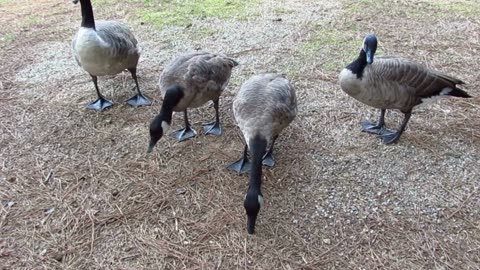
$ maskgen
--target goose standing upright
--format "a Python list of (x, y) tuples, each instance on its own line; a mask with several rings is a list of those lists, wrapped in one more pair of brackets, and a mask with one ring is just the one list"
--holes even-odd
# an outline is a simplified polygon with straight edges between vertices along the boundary
[[(451, 96), (465, 98), (472, 97), (456, 85), (465, 84), (461, 80), (428, 68), (404, 58), (391, 56), (384, 56), (374, 57), (377, 47), (377, 39), (375, 35), (367, 35), (364, 40), (363, 46), (357, 59), (344, 68), (339, 75), (339, 80), (342, 90), (355, 99), (365, 104), (381, 110), (380, 118), (377, 124), (366, 121), (362, 123), (363, 131), (379, 135), (383, 138), (385, 144), (391, 144), (397, 142), (405, 129), (414, 107), (434, 97), (443, 96)], [(404, 115), (404, 120), (397, 131), (389, 131), (384, 128), (385, 123), (384, 118), (387, 109), (399, 109)]]
[(160, 76), (159, 87), (163, 96), (163, 102), (160, 113), (153, 119), (150, 125), (150, 141), (147, 152), (151, 152), (156, 144), (168, 130), (171, 124), (173, 111), (178, 112), (184, 112), (185, 128), (176, 131), (172, 134), (179, 141), (183, 141), (196, 136), (196, 131), (191, 128), (188, 120), (187, 109), (199, 107), (212, 99), (216, 114), (216, 118), (214, 122), (203, 125), (206, 134), (220, 135), (222, 131), (219, 116), (219, 98), (223, 91), (227, 87), (231, 74), (232, 68), (238, 65), (236, 61), (226, 56), (204, 52), (197, 52), (182, 55), (173, 60), (165, 69)]
[(99, 90), (96, 77), (106, 75), (114, 75), (119, 73), (126, 69), (130, 72), (136, 84), (137, 94), (126, 102), (134, 107), (151, 105), (151, 102), (141, 93), (137, 79), (136, 70), (140, 54), (140, 49), (137, 45), (137, 41), (127, 26), (119, 22), (113, 21), (95, 21), (90, 0), (71, 0), (75, 4), (80, 1), (81, 6), (82, 18), (81, 26), (73, 39), (72, 44), (75, 58), (78, 64), (91, 75), (97, 93), (98, 99), (87, 106), (88, 109), (96, 110), (100, 111), (108, 107), (112, 106), (112, 102), (104, 98)]
[[(261, 190), (262, 164), (270, 167), (274, 165), (273, 152), (274, 143), (282, 131), (292, 122), (296, 115), (297, 111), (297, 104), (295, 91), (289, 80), (280, 74), (270, 74), (254, 75), (242, 85), (233, 103), (234, 118), (243, 134), (246, 144), (244, 150), (243, 157), (229, 166), (228, 168), (240, 173), (250, 170), (250, 177), (249, 186), (244, 201), (247, 217), (247, 230), (249, 234), (253, 234), (257, 217), (263, 202), (263, 196)], [(248, 161), (248, 150), (250, 150), (252, 161)]]

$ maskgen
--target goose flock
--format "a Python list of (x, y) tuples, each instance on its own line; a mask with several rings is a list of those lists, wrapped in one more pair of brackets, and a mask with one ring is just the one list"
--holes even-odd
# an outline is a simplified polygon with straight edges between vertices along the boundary
[[(366, 35), (357, 58), (343, 69), (339, 75), (340, 88), (348, 95), (367, 105), (380, 109), (380, 117), (378, 123), (362, 122), (362, 131), (377, 135), (382, 138), (385, 144), (392, 144), (398, 141), (403, 133), (415, 107), (435, 97), (448, 96), (467, 98), (472, 97), (457, 86), (464, 84), (461, 80), (431, 69), (407, 59), (393, 56), (375, 56), (378, 41), (375, 35)], [(297, 100), (293, 83), (283, 74), (256, 74), (242, 84), (233, 102), (233, 111), (235, 120), (245, 139), (245, 145), (242, 157), (227, 168), (239, 173), (249, 173), (249, 185), (243, 202), (247, 217), (247, 232), (253, 235), (258, 214), (263, 203), (263, 196), (261, 191), (262, 165), (274, 167), (273, 148), (276, 140), (284, 129), (295, 119), (297, 112)], [(152, 152), (155, 146), (168, 131), (172, 123), (172, 112), (184, 112), (185, 127), (172, 133), (179, 142), (195, 137), (197, 133), (191, 126), (188, 120), (187, 109), (200, 107), (209, 101), (213, 101), (216, 116), (214, 121), (203, 125), (205, 134), (221, 135), (222, 131), (220, 122), (219, 107), (220, 96), (228, 85), (233, 68), (238, 65), (237, 61), (224, 55), (205, 52), (196, 52), (182, 55), (173, 60), (163, 71), (158, 84), (162, 94), (163, 102), (159, 114), (151, 121), (149, 129), (150, 139), (147, 152)], [(111, 101), (105, 98), (100, 92), (97, 82), (97, 76), (114, 75), (128, 69), (135, 83), (137, 94), (126, 102), (135, 107), (151, 105), (151, 101), (141, 92), (136, 73), (141, 51), (133, 34), (126, 25), (115, 21), (95, 21), (90, 0), (71, 0), (75, 4), (80, 2), (82, 18), (81, 25), (72, 42), (73, 53), (77, 62), (92, 78), (98, 98), (87, 106), (88, 109), (101, 111), (113, 105)], [(385, 114), (387, 109), (395, 109), (404, 113), (404, 119), (397, 131), (385, 129)]]

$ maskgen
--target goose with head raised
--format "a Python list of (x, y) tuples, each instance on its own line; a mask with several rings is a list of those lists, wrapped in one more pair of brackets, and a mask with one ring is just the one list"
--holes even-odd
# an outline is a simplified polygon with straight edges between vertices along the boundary
[(90, 0), (73, 0), (72, 2), (76, 4), (80, 1), (81, 6), (82, 18), (81, 26), (73, 39), (72, 44), (74, 55), (77, 62), (82, 68), (90, 74), (97, 93), (98, 99), (87, 106), (88, 109), (96, 110), (100, 111), (108, 107), (112, 106), (112, 102), (108, 100), (100, 93), (97, 82), (97, 77), (105, 75), (114, 75), (126, 70), (130, 72), (135, 82), (136, 86), (137, 94), (126, 102), (134, 107), (143, 106), (147, 106), (152, 103), (142, 94), (139, 86), (136, 72), (140, 54), (140, 48), (138, 47), (136, 39), (130, 30), (125, 24), (115, 21), (94, 20), (92, 5)]
[[(413, 109), (417, 106), (435, 97), (448, 96), (467, 98), (472, 97), (457, 86), (465, 83), (458, 79), (429, 68), (404, 58), (392, 56), (375, 56), (378, 41), (376, 36), (372, 34), (366, 36), (357, 59), (344, 68), (339, 75), (339, 82), (342, 90), (355, 99), (365, 104), (381, 110), (379, 122), (375, 124), (367, 121), (362, 123), (362, 130), (369, 133), (380, 135), (386, 144), (391, 144), (397, 142), (404, 131), (409, 120)], [(397, 131), (391, 131), (384, 128), (385, 122), (384, 117), (387, 109), (399, 109), (404, 115), (404, 119)]]

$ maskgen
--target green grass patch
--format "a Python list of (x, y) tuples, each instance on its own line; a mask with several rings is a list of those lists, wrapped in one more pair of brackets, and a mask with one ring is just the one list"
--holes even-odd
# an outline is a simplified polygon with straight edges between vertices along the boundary
[(435, 1), (431, 0), (427, 2), (434, 6), (440, 8), (443, 12), (448, 13), (454, 16), (459, 15), (467, 17), (476, 18), (480, 17), (480, 1), (476, 0), (435, 0)]
[(246, 0), (175, 0), (163, 1), (159, 4), (157, 3), (153, 4), (154, 1), (145, 0), (149, 7), (139, 10), (138, 14), (141, 18), (144, 21), (152, 24), (159, 28), (163, 28), (169, 26), (176, 26), (185, 27), (192, 23), (193, 19), (198, 18), (206, 18), (213, 17), (223, 19), (231, 18), (244, 19), (250, 15), (253, 16), (255, 13), (254, 9), (260, 2), (260, 0), (244, 1)]
[(302, 59), (308, 60), (310, 58), (315, 58), (315, 62), (319, 63), (323, 71), (332, 72), (341, 70), (345, 64), (353, 60), (358, 53), (362, 40), (360, 40), (353, 35), (356, 31), (353, 29), (346, 31), (341, 30), (329, 25), (324, 25), (320, 26), (316, 26), (313, 30), (315, 34), (308, 40), (299, 46), (297, 52)]
[(274, 13), (277, 15), (290, 14), (294, 12), (294, 10), (292, 9), (290, 9), (284, 6), (278, 6), (274, 8)]
[(14, 33), (9, 33), (11, 32), (4, 34), (0, 36), (0, 48), (2, 48), (6, 47), (15, 41), (16, 37)]
[(29, 15), (21, 19), (20, 26), (24, 28), (28, 28), (33, 26), (39, 24), (41, 20), (40, 19), (40, 18), (34, 15)]
[(14, 0), (0, 0), (0, 5), (2, 5), (13, 1)]
[(347, 2), (345, 11), (346, 15), (358, 15), (364, 17), (370, 17), (374, 19), (380, 15), (398, 18), (408, 18), (418, 20), (427, 20), (432, 17), (432, 12), (434, 11), (430, 5), (426, 3), (418, 1), (404, 2), (393, 2), (389, 0), (360, 0), (352, 2)]
[[(95, 7), (104, 5), (108, 4), (112, 4), (116, 2), (117, 1), (107, 0), (92, 0), (91, 3), (92, 1), (92, 6)], [(80, 4), (79, 2), (78, 4)]]
[[(317, 63), (324, 72), (332, 74), (339, 72), (349, 63), (357, 57), (362, 46), (364, 32), (362, 22), (350, 22), (352, 23), (334, 24), (317, 25), (311, 28), (314, 33), (309, 39), (298, 46), (296, 53), (303, 62)], [(376, 54), (381, 56), (384, 52), (378, 46)]]
[(476, 0), (431, 0), (417, 1), (393, 2), (389, 0), (358, 0), (356, 1), (344, 1), (345, 9), (345, 14), (359, 15), (366, 17), (377, 17), (379, 13), (385, 16), (389, 16), (399, 18), (407, 18), (414, 19), (417, 21), (431, 22), (432, 16), (437, 19), (443, 16), (454, 17), (459, 15), (467, 17), (476, 18), (480, 17), (480, 1)]
[(202, 27), (195, 31), (195, 33), (196, 35), (201, 38), (207, 38), (212, 36), (218, 33), (218, 31), (210, 28)]

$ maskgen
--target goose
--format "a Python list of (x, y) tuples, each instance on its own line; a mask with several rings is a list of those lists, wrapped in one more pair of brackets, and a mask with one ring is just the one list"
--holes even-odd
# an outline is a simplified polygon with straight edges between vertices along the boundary
[(74, 55), (77, 62), (84, 70), (90, 74), (95, 87), (98, 99), (87, 105), (88, 109), (100, 111), (113, 105), (111, 101), (108, 100), (100, 93), (97, 82), (97, 77), (105, 75), (115, 75), (127, 69), (131, 74), (136, 84), (137, 94), (131, 98), (127, 100), (127, 103), (135, 107), (151, 105), (151, 102), (141, 93), (138, 82), (136, 73), (138, 61), (140, 56), (140, 49), (137, 45), (137, 41), (132, 33), (126, 25), (116, 21), (105, 21), (101, 20), (95, 21), (90, 0), (71, 0), (75, 5), (80, 1), (81, 6), (82, 18), (81, 26), (73, 39), (72, 44)]
[[(267, 73), (253, 76), (242, 85), (234, 100), (233, 105), (234, 117), (241, 131), (246, 142), (242, 158), (231, 164), (228, 168), (235, 171), (240, 174), (249, 170), (250, 174), (249, 186), (244, 199), (244, 207), (246, 211), (247, 219), (247, 233), (253, 234), (257, 217), (263, 202), (263, 196), (261, 190), (262, 164), (270, 167), (274, 166), (275, 162), (273, 158), (273, 149), (275, 142), (282, 131), (285, 128), (292, 122), (296, 115), (297, 111), (297, 105), (296, 96), (294, 88), (288, 79), (282, 74)], [(248, 161), (248, 151), (250, 151), (252, 161)]]
[[(367, 105), (380, 109), (380, 117), (377, 124), (368, 121), (362, 122), (362, 131), (379, 135), (383, 138), (384, 144), (392, 144), (397, 142), (404, 131), (412, 113), (413, 108), (435, 97), (448, 96), (467, 98), (471, 97), (468, 93), (456, 86), (465, 83), (456, 78), (428, 68), (405, 58), (393, 56), (382, 56), (374, 57), (377, 47), (377, 37), (373, 34), (368, 34), (364, 39), (362, 48), (357, 59), (344, 68), (339, 75), (339, 82), (342, 90), (355, 99)], [(398, 109), (404, 114), (404, 118), (399, 128), (395, 131), (385, 129), (385, 113), (387, 109)]]
[(151, 122), (150, 127), (150, 142), (147, 152), (151, 152), (156, 144), (168, 130), (171, 124), (173, 111), (178, 112), (184, 112), (184, 117), (185, 127), (176, 131), (171, 135), (179, 141), (183, 141), (196, 136), (196, 131), (190, 125), (188, 119), (187, 109), (201, 106), (210, 100), (213, 101), (216, 114), (215, 121), (202, 125), (206, 134), (213, 134), (219, 136), (222, 132), (219, 116), (219, 98), (223, 91), (228, 85), (231, 74), (232, 68), (238, 65), (238, 62), (226, 56), (218, 54), (214, 54), (206, 52), (196, 52), (182, 55), (176, 58), (165, 68), (160, 77), (159, 83), (159, 87), (162, 93), (163, 101), (160, 112)]

